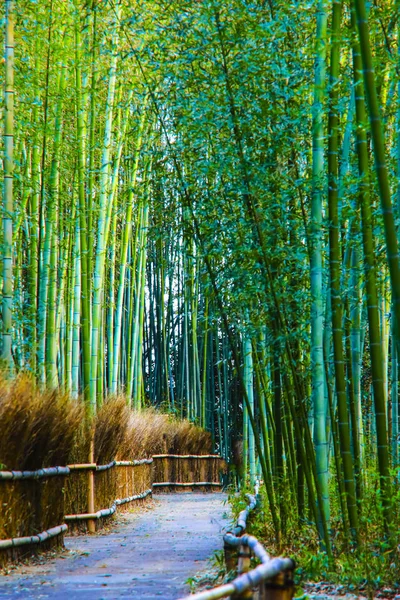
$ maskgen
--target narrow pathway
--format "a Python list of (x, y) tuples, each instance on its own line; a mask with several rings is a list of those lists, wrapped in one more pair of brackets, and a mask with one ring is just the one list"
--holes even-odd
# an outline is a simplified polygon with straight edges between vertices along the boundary
[(207, 569), (207, 561), (216, 550), (222, 549), (222, 531), (228, 524), (225, 514), (227, 509), (224, 505), (225, 495), (220, 493), (206, 494), (186, 493), (156, 496), (156, 507), (141, 514), (127, 514), (125, 521), (109, 534), (66, 538), (66, 546), (72, 552), (65, 558), (57, 558), (49, 568), (32, 567), (30, 575), (14, 574), (0, 578), (0, 599), (7, 598), (70, 600), (92, 600), (128, 598), (135, 600), (148, 600), (153, 599), (174, 600), (189, 592), (189, 587), (185, 582), (199, 571)]

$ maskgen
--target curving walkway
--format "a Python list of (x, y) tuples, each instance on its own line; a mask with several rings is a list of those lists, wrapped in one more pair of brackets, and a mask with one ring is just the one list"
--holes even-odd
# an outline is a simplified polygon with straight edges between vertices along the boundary
[(66, 546), (70, 551), (66, 557), (58, 558), (45, 568), (36, 566), (29, 569), (29, 574), (14, 574), (0, 578), (0, 599), (7, 598), (70, 600), (86, 600), (117, 599), (148, 600), (152, 599), (175, 600), (189, 591), (186, 580), (207, 567), (207, 561), (216, 550), (222, 549), (222, 531), (228, 524), (224, 502), (226, 495), (219, 493), (206, 494), (196, 493), (182, 493), (156, 496), (155, 508), (141, 513), (126, 513), (123, 524), (119, 524), (110, 534), (66, 538)]

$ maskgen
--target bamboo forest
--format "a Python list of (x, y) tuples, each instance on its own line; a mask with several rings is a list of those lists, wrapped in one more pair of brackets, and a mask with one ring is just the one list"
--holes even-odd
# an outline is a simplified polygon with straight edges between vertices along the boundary
[[(0, 569), (6, 565), (1, 542), (34, 535), (50, 527), (31, 522), (15, 499), (16, 488), (6, 487), (6, 473), (60, 467), (72, 471), (61, 488), (67, 505), (73, 494), (73, 466), (87, 482), (88, 506), (66, 508), (50, 525), (88, 521), (88, 533), (94, 532), (94, 513), (111, 505), (93, 498), (93, 483), (105, 462), (154, 461), (154, 486), (189, 486), (197, 466), (160, 480), (156, 456), (218, 456), (225, 473), (202, 471), (196, 485), (224, 486), (225, 510), (237, 516), (257, 486), (257, 507), (248, 529), (276, 556), (291, 556), (296, 562), (297, 596), (327, 598), (350, 592), (359, 597), (400, 598), (400, 422), (400, 4), (398, 0), (169, 0), (3, 0), (1, 14), (4, 48), (1, 115), (3, 176), (1, 254), (0, 501)], [(313, 596), (306, 582), (324, 583), (326, 596)], [(194, 493), (193, 507), (221, 498)], [(189, 494), (173, 494), (174, 501), (189, 502)], [(148, 486), (135, 491), (143, 501)], [(53, 502), (42, 498), (42, 511)], [(9, 597), (0, 585), (0, 598)]]

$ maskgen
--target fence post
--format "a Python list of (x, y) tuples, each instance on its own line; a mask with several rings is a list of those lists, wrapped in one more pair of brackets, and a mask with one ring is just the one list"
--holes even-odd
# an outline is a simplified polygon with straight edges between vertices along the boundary
[[(94, 513), (95, 511), (94, 498), (95, 494), (94, 485), (94, 473), (93, 469), (89, 469), (88, 474), (88, 513)], [(94, 440), (93, 435), (90, 443), (89, 458), (89, 462), (94, 463)], [(95, 533), (96, 527), (95, 520), (89, 518), (88, 523), (88, 533)]]
[(285, 571), (287, 572), (282, 572), (270, 579), (261, 583), (259, 591), (259, 600), (292, 600), (294, 593), (293, 571)]
[[(250, 569), (251, 552), (249, 546), (241, 545), (239, 549), (238, 558), (238, 574), (240, 575), (245, 573), (249, 571)], [(253, 600), (253, 592), (251, 589), (246, 591), (239, 595), (232, 596), (232, 599), (239, 599)]]
[(237, 553), (238, 555), (236, 548), (232, 546), (226, 542), (224, 542), (224, 554), (226, 571), (228, 572), (233, 571), (236, 569), (237, 565)]

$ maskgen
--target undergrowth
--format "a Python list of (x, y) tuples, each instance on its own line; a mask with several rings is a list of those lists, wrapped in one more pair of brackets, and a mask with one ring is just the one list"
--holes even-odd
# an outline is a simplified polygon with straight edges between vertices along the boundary
[[(393, 523), (391, 543), (383, 527), (382, 508), (380, 500), (378, 476), (375, 469), (369, 467), (364, 473), (363, 497), (359, 505), (361, 543), (358, 547), (344, 534), (340, 512), (340, 505), (333, 479), (331, 483), (331, 533), (333, 560), (330, 561), (319, 540), (316, 527), (308, 511), (303, 519), (299, 519), (293, 508), (296, 504), (290, 501), (290, 492), (282, 501), (280, 510), (282, 527), (280, 544), (276, 542), (265, 489), (261, 488), (260, 503), (256, 511), (250, 514), (248, 532), (257, 537), (264, 545), (271, 556), (287, 555), (295, 560), (297, 566), (295, 579), (301, 591), (301, 585), (312, 582), (327, 582), (342, 586), (350, 592), (358, 590), (373, 598), (375, 590), (389, 588), (400, 593), (400, 516), (399, 512), (400, 498), (400, 488), (393, 473), (393, 493), (392, 497)], [(244, 492), (230, 495), (232, 510), (235, 518), (247, 504)]]

